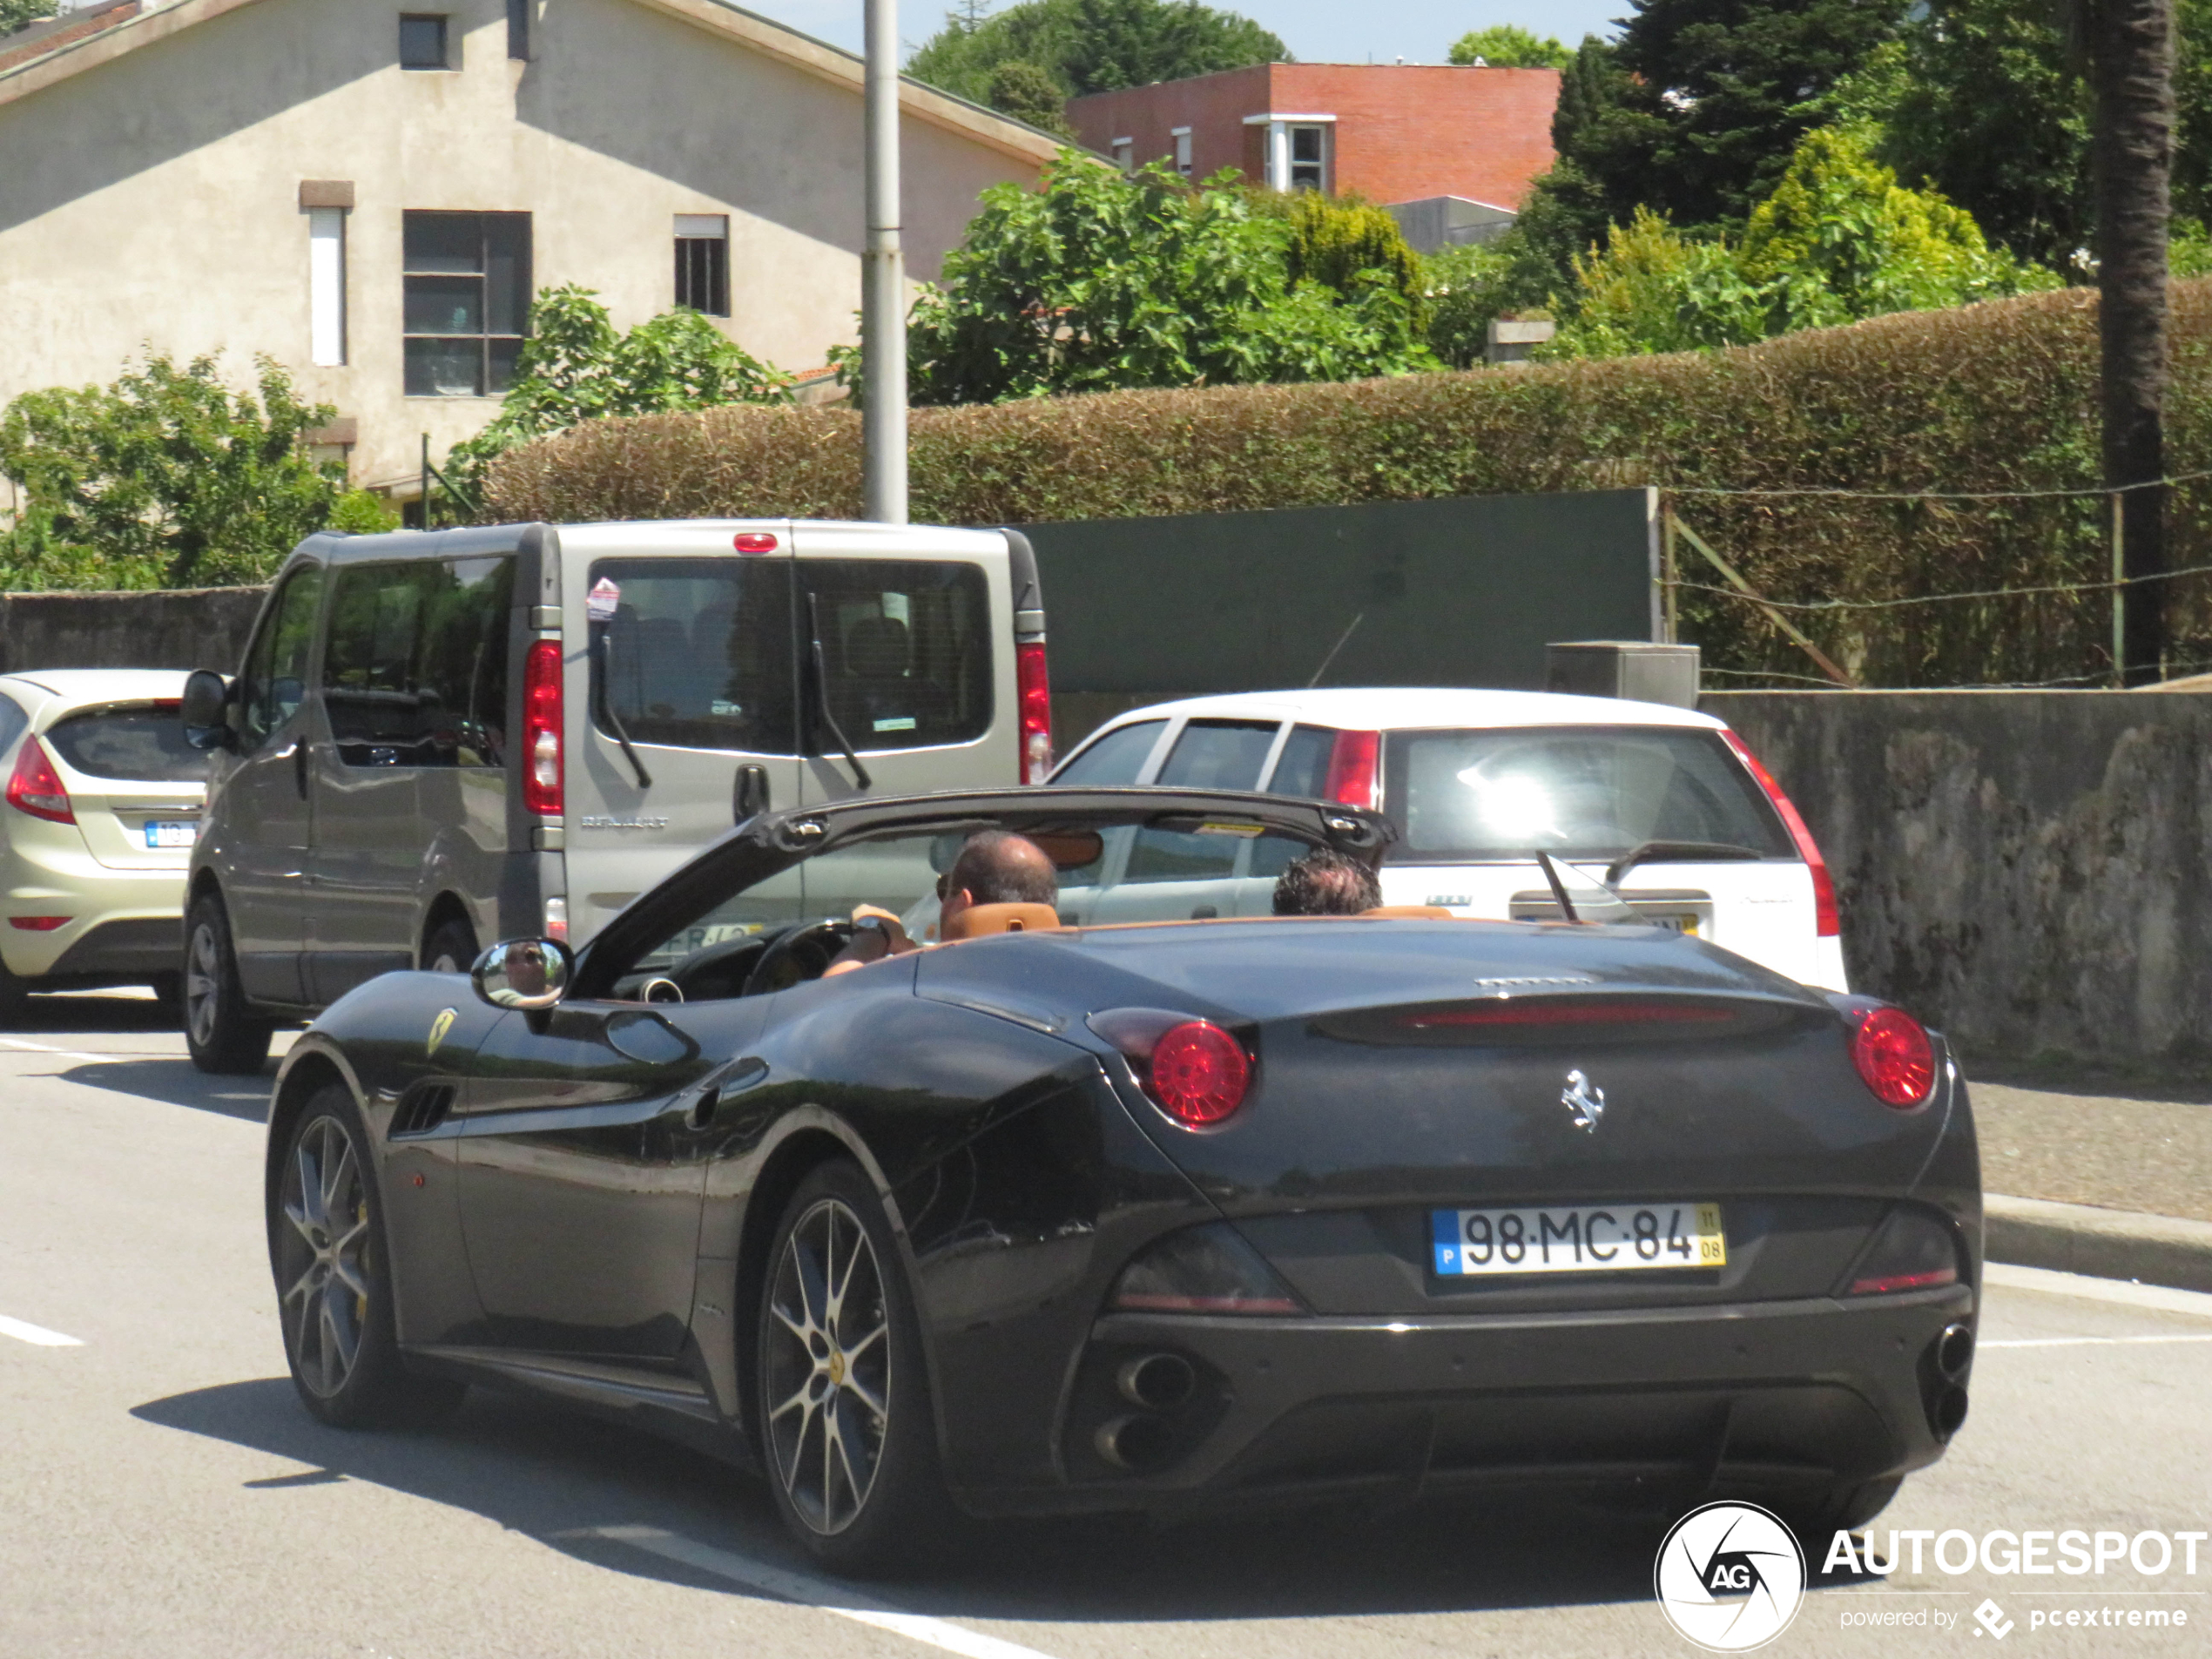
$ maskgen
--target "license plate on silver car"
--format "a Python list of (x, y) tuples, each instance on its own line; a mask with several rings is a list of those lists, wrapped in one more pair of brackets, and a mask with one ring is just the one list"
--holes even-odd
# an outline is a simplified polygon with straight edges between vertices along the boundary
[(192, 821), (149, 821), (145, 826), (145, 845), (151, 849), (181, 847), (191, 847), (195, 844), (198, 826)]
[(1725, 1237), (1718, 1204), (1669, 1201), (1662, 1203), (1433, 1211), (1433, 1251), (1435, 1271), (1442, 1277), (1719, 1267), (1726, 1264)]

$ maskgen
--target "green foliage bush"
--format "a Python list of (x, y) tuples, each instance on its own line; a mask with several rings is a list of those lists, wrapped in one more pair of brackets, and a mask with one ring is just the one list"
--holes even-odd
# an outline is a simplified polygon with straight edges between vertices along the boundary
[[(2014, 491), (2093, 488), (2098, 475), (2095, 295), (2072, 290), (1933, 313), (1905, 313), (1730, 350), (1327, 384), (1128, 392), (916, 412), (911, 443), (915, 518), (974, 524), (1225, 511), (1651, 483), (1675, 489)], [(1682, 515), (1770, 595), (1790, 600), (1859, 599), (2103, 579), (2102, 502), (2097, 497), (1985, 502), (1682, 495)], [(855, 516), (860, 510), (860, 420), (848, 409), (729, 409), (590, 423), (502, 455), (490, 469), (491, 509), (501, 518), (563, 521), (718, 515)], [(2107, 599), (2093, 594), (1805, 619), (1807, 631), (1870, 684), (1904, 685), (2031, 681), (2097, 671), (2108, 628)], [(2176, 473), (2212, 468), (2212, 280), (2176, 286), (2168, 453)], [(1811, 666), (1746, 605), (1691, 590), (1683, 594), (1684, 626), (1716, 671), (1804, 675)], [(2193, 482), (2173, 492), (2171, 550), (2176, 566), (2212, 563), (2212, 490)], [(2212, 618), (2200, 580), (2172, 583), (2181, 619), (2176, 665), (2212, 656)]]
[(0, 588), (140, 590), (252, 583), (267, 577), (300, 539), (326, 526), (342, 490), (342, 469), (311, 459), (305, 435), (336, 418), (333, 408), (300, 402), (285, 368), (266, 358), (257, 358), (259, 396), (230, 389), (212, 357), (200, 357), (180, 369), (168, 355), (156, 353), (109, 386), (43, 389), (19, 395), (0, 416), (0, 469), (21, 490), (15, 522), (0, 540)]
[[(1397, 284), (1408, 272), (1347, 273), (1343, 289), (1291, 278), (1291, 222), (1272, 212), (1255, 211), (1255, 198), (1225, 172), (1197, 189), (1157, 163), (1126, 177), (1064, 150), (1036, 191), (1006, 183), (984, 192), (983, 210), (944, 264), (941, 284), (923, 293), (907, 325), (911, 398), (917, 405), (984, 402), (1133, 387), (1345, 380), (1426, 367), (1431, 361), (1413, 333), (1413, 301)], [(860, 380), (858, 351), (833, 353), (848, 385)]]

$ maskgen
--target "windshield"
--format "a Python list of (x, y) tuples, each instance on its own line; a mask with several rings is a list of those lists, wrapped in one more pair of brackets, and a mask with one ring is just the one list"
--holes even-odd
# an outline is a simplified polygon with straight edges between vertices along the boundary
[(1525, 860), (1535, 848), (1573, 858), (1612, 860), (1650, 841), (1694, 842), (1742, 848), (1762, 857), (1791, 858), (1794, 849), (1771, 807), (1716, 732), (1681, 728), (1561, 728), (1403, 732), (1390, 735), (1386, 756), (1386, 810), (1402, 833), (1386, 857), (1399, 863)]

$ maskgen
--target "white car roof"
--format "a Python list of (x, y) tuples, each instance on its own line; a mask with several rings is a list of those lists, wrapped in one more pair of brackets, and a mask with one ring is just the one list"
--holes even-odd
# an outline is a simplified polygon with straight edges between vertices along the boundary
[(0, 677), (0, 690), (16, 690), (18, 701), (36, 705), (28, 711), (43, 715), (93, 705), (142, 700), (172, 700), (180, 698), (187, 670), (98, 669), (25, 670)]
[(1608, 698), (1503, 690), (1379, 687), (1319, 689), (1212, 695), (1149, 705), (1117, 715), (1101, 730), (1143, 719), (1181, 716), (1296, 720), (1338, 729), (1380, 730), (1477, 728), (1584, 725), (1666, 726), (1722, 731), (1726, 723), (1702, 712), (1669, 705)]

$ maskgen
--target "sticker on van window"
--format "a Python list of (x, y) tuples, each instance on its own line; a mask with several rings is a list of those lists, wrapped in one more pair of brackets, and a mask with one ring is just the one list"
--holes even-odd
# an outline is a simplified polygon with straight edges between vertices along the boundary
[(873, 731), (879, 732), (914, 731), (916, 727), (916, 719), (913, 717), (896, 718), (878, 719), (873, 722)]
[(716, 716), (736, 717), (744, 715), (744, 708), (741, 704), (721, 698), (714, 698), (710, 705), (711, 712)]
[(587, 592), (587, 618), (592, 622), (610, 622), (615, 618), (621, 602), (621, 588), (611, 578), (603, 577)]

